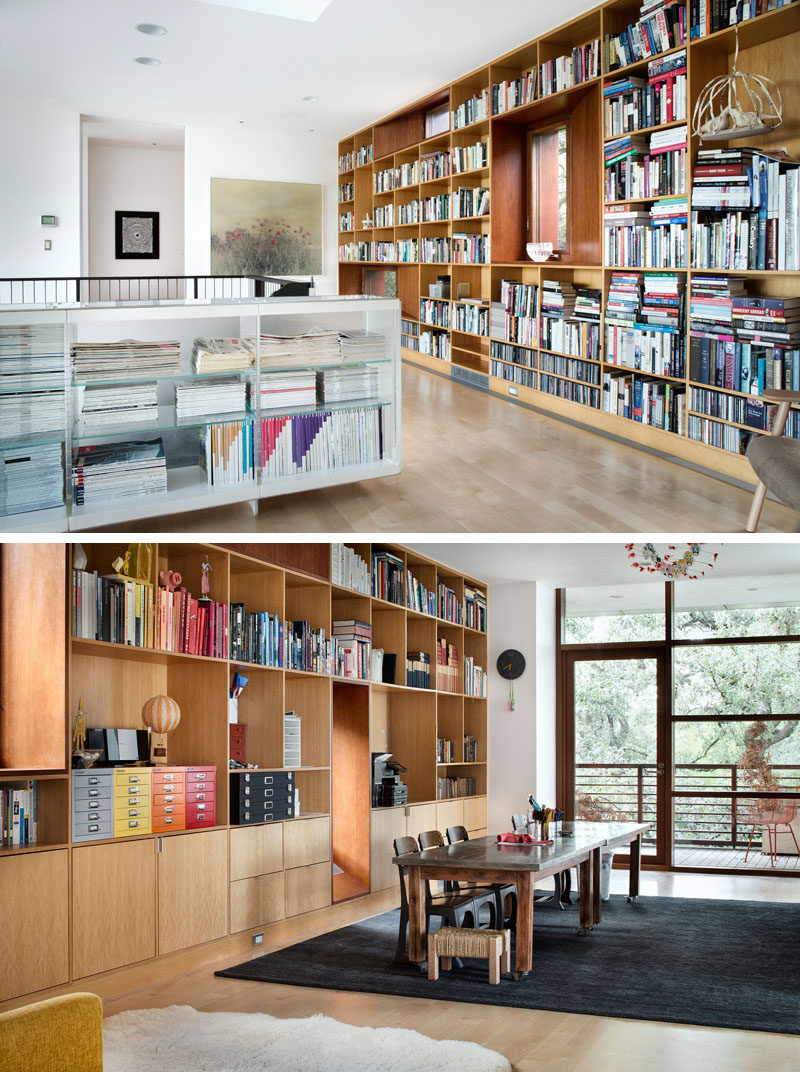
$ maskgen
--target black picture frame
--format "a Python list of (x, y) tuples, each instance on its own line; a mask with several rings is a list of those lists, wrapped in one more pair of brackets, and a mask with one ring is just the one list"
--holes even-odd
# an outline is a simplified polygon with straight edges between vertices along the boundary
[[(115, 259), (159, 259), (159, 212), (125, 211), (115, 211)], [(143, 234), (138, 236), (134, 221), (141, 221)]]

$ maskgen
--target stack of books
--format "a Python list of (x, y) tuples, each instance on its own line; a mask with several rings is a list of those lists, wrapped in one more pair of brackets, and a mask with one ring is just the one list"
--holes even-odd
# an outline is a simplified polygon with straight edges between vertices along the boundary
[(501, 114), (524, 104), (532, 102), (536, 98), (538, 78), (538, 68), (533, 68), (522, 73), (516, 78), (503, 81), (492, 84), (491, 102), (493, 115)]
[(115, 386), (89, 386), (76, 388), (76, 406), (79, 411), (79, 426), (81, 432), (92, 432), (110, 425), (156, 424), (159, 417), (156, 381), (142, 383), (122, 384)]
[(412, 574), (411, 569), (406, 569), (406, 606), (411, 610), (433, 616), (436, 615), (436, 593), (429, 590)]
[[(686, 194), (686, 161), (687, 127), (681, 126), (651, 133), (649, 147), (643, 149), (639, 143), (610, 159), (606, 154), (606, 201), (613, 202), (629, 198), (646, 199)], [(642, 138), (628, 138), (632, 142), (641, 143)], [(620, 140), (606, 144), (613, 146), (620, 146)]]
[(235, 379), (225, 379), (180, 383), (175, 385), (175, 394), (176, 416), (179, 423), (198, 416), (204, 417), (219, 414), (240, 413), (246, 410), (246, 383)]
[(463, 609), (462, 604), (455, 591), (449, 588), (441, 579), (438, 583), (438, 616), (444, 620), (458, 625), (462, 624)]
[(610, 284), (605, 314), (606, 362), (632, 369), (682, 378), (685, 372), (685, 354), (683, 333), (685, 302), (683, 277), (673, 273), (647, 273), (642, 277), (637, 273), (613, 272)]
[(76, 506), (99, 505), (105, 501), (134, 498), (167, 493), (167, 472), (163, 441), (159, 438), (151, 441), (134, 441), (80, 447), (74, 458), (72, 470), (73, 499)]
[(314, 370), (298, 369), (285, 372), (262, 373), (260, 381), (260, 406), (262, 410), (272, 410), (299, 407), (313, 407), (316, 403), (316, 374)]
[(630, 75), (607, 83), (603, 89), (604, 101), (605, 131), (607, 137), (617, 137), (651, 127), (686, 119), (686, 50), (650, 62), (647, 79)]
[(372, 629), (369, 623), (356, 619), (333, 620), (332, 643), (333, 675), (341, 677), (365, 679), (370, 678)]
[(70, 348), (74, 380), (78, 383), (89, 383), (110, 380), (177, 375), (180, 371), (180, 345), (178, 341), (151, 341), (123, 340), (115, 343), (89, 342), (73, 343)]
[[(66, 416), (65, 408), (64, 327), (57, 324), (0, 325), (0, 439), (8, 440), (20, 436), (26, 437), (49, 431), (63, 433)], [(60, 466), (61, 446), (53, 444), (48, 448), (52, 458), (58, 457)], [(4, 469), (12, 463), (12, 456), (3, 451)]]
[(430, 654), (424, 651), (408, 651), (406, 657), (406, 685), (409, 687), (430, 689)]
[(649, 212), (627, 203), (606, 206), (604, 217), (605, 225), (605, 263), (611, 267), (664, 268), (684, 268), (687, 262), (687, 225), (688, 201), (685, 195), (653, 202)]
[(231, 660), (253, 664), (277, 667), (283, 666), (285, 624), (277, 613), (246, 611), (246, 605), (242, 602), (231, 602), (230, 607), (230, 656)]
[(459, 670), (459, 654), (458, 649), (444, 638), (438, 638), (436, 650), (436, 687), (438, 691), (450, 693), (460, 693)]
[(472, 586), (465, 583), (464, 590), (464, 605), (465, 609), (464, 620), (465, 626), (485, 633), (487, 628), (486, 609), (486, 596), (484, 592)]
[(254, 363), (254, 355), (244, 339), (232, 338), (207, 338), (195, 338), (193, 347), (192, 360), (195, 373), (202, 374), (239, 371), (249, 369)]
[(487, 697), (488, 676), (487, 671), (475, 663), (474, 658), (470, 656), (465, 656), (464, 661), (464, 686), (463, 690), (465, 695), (479, 697)]
[[(601, 296), (600, 291), (585, 287), (575, 288), (572, 284), (546, 279), (543, 283), (542, 306), (542, 335), (541, 344), (543, 349), (584, 359), (598, 360), (600, 343), (600, 318)], [(586, 379), (586, 375), (577, 375), (582, 369), (548, 361), (541, 364), (543, 370), (578, 379)], [(593, 373), (590, 382), (600, 382)]]
[(640, 19), (621, 32), (608, 35), (605, 41), (606, 69), (612, 71), (685, 44), (687, 37), (687, 25), (685, 0), (644, 0), (640, 8)]
[(317, 370), (316, 377), (318, 399), (321, 404), (332, 404), (351, 401), (365, 401), (377, 397), (379, 393), (379, 368), (363, 364), (350, 367)]

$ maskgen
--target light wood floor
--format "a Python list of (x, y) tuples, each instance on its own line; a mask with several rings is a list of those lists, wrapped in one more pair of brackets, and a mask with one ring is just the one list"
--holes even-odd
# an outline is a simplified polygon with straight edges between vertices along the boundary
[[(320, 1012), (354, 1025), (412, 1027), (432, 1037), (472, 1040), (504, 1053), (518, 1072), (675, 1072), (686, 1067), (709, 1072), (795, 1072), (800, 1065), (800, 1039), (794, 1036), (696, 1027), (429, 1000), (319, 990), (213, 977), (213, 970), (243, 961), (246, 954), (221, 953), (217, 946), (98, 977), (67, 989), (96, 991), (103, 998), (106, 1016), (125, 1009), (187, 1004), (204, 1011), (262, 1011), (281, 1017), (301, 1017)], [(708, 876), (647, 872), (642, 875), (641, 894), (800, 901), (800, 881), (769, 876)], [(321, 929), (298, 921), (267, 933), (268, 942), (256, 955), (312, 935)], [(353, 921), (365, 914), (358, 901), (334, 908), (336, 927)], [(612, 873), (612, 891), (627, 892), (627, 872)], [(372, 913), (389, 905), (384, 894), (384, 904), (373, 901)]]
[[(396, 532), (742, 532), (753, 495), (721, 481), (531, 411), (412, 366), (403, 365), (403, 472), (398, 476), (262, 501), (258, 518), (245, 504), (115, 526), (118, 532)], [(758, 532), (800, 532), (800, 515), (778, 504), (767, 502)]]

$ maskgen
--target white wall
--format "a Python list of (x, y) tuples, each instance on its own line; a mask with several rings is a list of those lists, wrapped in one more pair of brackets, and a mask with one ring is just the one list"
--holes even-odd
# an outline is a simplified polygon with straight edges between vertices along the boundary
[[(489, 833), (496, 833), (510, 829), (510, 815), (527, 810), (529, 794), (533, 793), (541, 803), (555, 804), (555, 683), (554, 590), (532, 583), (490, 584), (488, 594), (490, 611), (488, 709), (489, 728), (488, 807)], [(504, 711), (510, 684), (496, 672), (497, 656), (506, 648), (517, 648), (526, 658), (526, 671), (514, 684), (516, 709), (513, 713)]]
[[(80, 271), (80, 115), (56, 105), (16, 98), (0, 100), (0, 145), (3, 149), (0, 170), (0, 276), (54, 276), (77, 275)], [(55, 215), (58, 219), (57, 227), (42, 227), (40, 217), (45, 214)], [(52, 240), (52, 252), (44, 251), (44, 239)]]
[(226, 127), (194, 125), (187, 128), (185, 149), (187, 161), (186, 194), (186, 264), (188, 273), (207, 274), (210, 269), (210, 181), (212, 177), (323, 184), (323, 275), (315, 278), (317, 294), (336, 294), (338, 285), (337, 255), (336, 142), (315, 134), (286, 132), (262, 133), (248, 126)]
[[(88, 187), (87, 210), (88, 234), (88, 274), (94, 276), (184, 275), (184, 155), (182, 150), (136, 147), (88, 139)], [(159, 257), (155, 259), (115, 259), (115, 214), (116, 210), (159, 212)]]

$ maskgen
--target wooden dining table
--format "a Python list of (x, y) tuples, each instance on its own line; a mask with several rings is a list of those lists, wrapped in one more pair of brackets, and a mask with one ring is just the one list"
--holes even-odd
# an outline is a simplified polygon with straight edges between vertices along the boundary
[(562, 831), (547, 845), (498, 843), (494, 835), (425, 850), (394, 859), (394, 863), (406, 867), (409, 905), (409, 960), (421, 964), (427, 955), (426, 883), (430, 881), (470, 882), (482, 885), (515, 883), (517, 891), (515, 978), (523, 978), (533, 967), (534, 883), (575, 866), (579, 871), (579, 934), (585, 935), (601, 920), (600, 877), (602, 851), (631, 844), (631, 871), (629, 883), (629, 901), (638, 894), (641, 840), (650, 825), (646, 823), (599, 823), (578, 821), (562, 824)]

